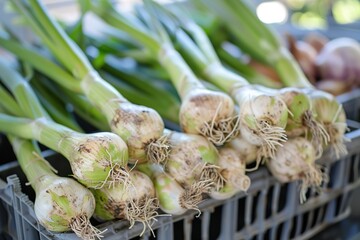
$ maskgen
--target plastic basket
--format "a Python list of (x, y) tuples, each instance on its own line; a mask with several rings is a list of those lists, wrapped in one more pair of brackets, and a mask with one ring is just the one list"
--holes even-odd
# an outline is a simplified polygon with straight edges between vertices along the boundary
[[(242, 239), (307, 239), (314, 235), (328, 226), (345, 218), (350, 214), (349, 203), (352, 191), (360, 185), (360, 123), (358, 123), (360, 106), (360, 93), (355, 91), (339, 98), (343, 103), (349, 117), (349, 124), (351, 131), (346, 135), (352, 141), (347, 143), (348, 155), (337, 161), (327, 153), (319, 160), (326, 168), (331, 180), (323, 187), (320, 193), (308, 191), (308, 201), (304, 204), (299, 203), (298, 183), (279, 184), (264, 167), (250, 174), (252, 184), (246, 195), (241, 193), (228, 200), (221, 201), (210, 199), (205, 200), (201, 205), (202, 214), (198, 218), (196, 212), (189, 212), (181, 216), (165, 217), (159, 217), (153, 228), (157, 239), (165, 240), (178, 239), (219, 239), (223, 240)], [(28, 199), (33, 199), (34, 193), (30, 187), (24, 187), (25, 177), (16, 162), (0, 166), (0, 217), (1, 237), (8, 239), (78, 239), (74, 233), (66, 233), (58, 234), (47, 231), (37, 221), (33, 209), (33, 203)], [(107, 229), (104, 235), (104, 239), (138, 239), (143, 225), (137, 224), (131, 230), (127, 221), (118, 220), (107, 222), (102, 224), (94, 223), (99, 229)], [(47, 158), (63, 177), (69, 174), (69, 167), (66, 161), (62, 161), (59, 155), (50, 154)], [(153, 239), (149, 231), (142, 239)]]

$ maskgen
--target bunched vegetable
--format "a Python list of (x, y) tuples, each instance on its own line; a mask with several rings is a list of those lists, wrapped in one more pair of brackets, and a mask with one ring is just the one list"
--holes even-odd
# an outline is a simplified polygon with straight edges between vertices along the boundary
[(207, 90), (197, 78), (193, 72), (180, 55), (174, 48), (166, 33), (156, 21), (152, 21), (148, 26), (142, 23), (137, 18), (127, 18), (116, 11), (109, 1), (99, 1), (91, 6), (91, 10), (101, 17), (105, 21), (111, 25), (126, 32), (131, 36), (142, 44), (147, 49), (169, 74), (172, 82), (176, 89), (182, 101), (179, 118), (182, 129), (187, 133), (196, 134), (200, 134), (206, 137), (212, 142), (217, 145), (221, 145), (238, 134), (238, 119), (234, 114), (234, 105), (232, 99), (225, 94), (220, 92)]
[(260, 91), (253, 87), (243, 78), (225, 68), (221, 63), (204, 31), (197, 25), (190, 20), (176, 15), (168, 11), (163, 7), (151, 1), (146, 1), (154, 9), (153, 18), (159, 18), (171, 36), (178, 47), (194, 69), (198, 69), (198, 74), (230, 95), (234, 99), (239, 106), (239, 122), (241, 129), (241, 133), (248, 141), (261, 147), (263, 156), (266, 157), (273, 157), (277, 147), (286, 141), (285, 128), (287, 122), (288, 112), (287, 108), (283, 101), (275, 95)]
[(124, 181), (128, 178), (127, 161), (127, 146), (116, 134), (104, 132), (100, 133), (86, 134), (78, 133), (70, 129), (43, 118), (39, 118), (35, 120), (24, 118), (14, 117), (4, 114), (0, 114), (0, 131), (8, 134), (12, 134), (19, 137), (27, 139), (33, 139), (38, 141), (42, 144), (60, 153), (69, 161), (75, 178), (88, 187), (93, 188), (100, 188), (105, 186), (114, 185)]
[(48, 76), (62, 86), (72, 91), (81, 93), (87, 97), (89, 101), (101, 111), (105, 116), (112, 131), (120, 136), (126, 142), (129, 147), (129, 155), (131, 161), (149, 161), (162, 162), (167, 155), (162, 153), (167, 151), (169, 147), (163, 139), (159, 139), (162, 135), (164, 124), (159, 114), (152, 109), (142, 106), (132, 104), (119, 93), (108, 83), (104, 81), (94, 69), (84, 54), (76, 44), (71, 40), (57, 23), (52, 20), (38, 0), (30, 0), (26, 1), (16, 0), (11, 3), (15, 10), (21, 14), (20, 18), (23, 18), (45, 45), (59, 63), (59, 65), (56, 64), (32, 50), (23, 47), (5, 38), (1, 38), (1, 45), (13, 52), (20, 58), (26, 61), (36, 69)]
[[(5, 114), (0, 114), (0, 131), (24, 138), (29, 139), (34, 139), (46, 146), (64, 155), (70, 163), (75, 178), (88, 187), (97, 188), (118, 183), (120, 181), (125, 181), (128, 177), (127, 163), (128, 161), (128, 152), (126, 144), (120, 137), (113, 133), (103, 132), (88, 134), (80, 133), (52, 121), (41, 105), (34, 92), (25, 79), (17, 72), (2, 61), (0, 61), (0, 79), (8, 88), (12, 92), (20, 110), (15, 111), (9, 110), (13, 115), (26, 116), (29, 118), (16, 117)], [(0, 103), (6, 109), (7, 103), (6, 99), (2, 99)]]
[[(343, 117), (338, 118), (343, 112), (342, 106), (337, 102), (335, 98), (319, 91), (314, 90), (314, 87), (305, 76), (301, 69), (287, 49), (283, 46), (274, 32), (265, 24), (261, 22), (246, 1), (242, 0), (216, 0), (212, 1), (208, 1), (204, 5), (218, 16), (227, 26), (235, 40), (237, 45), (245, 52), (255, 59), (273, 67), (286, 87), (294, 87), (308, 89), (309, 91), (304, 93), (311, 98), (311, 114), (302, 115), (306, 118), (311, 116), (310, 127), (312, 123), (317, 122), (316, 126), (323, 126), (327, 132), (328, 138), (324, 135), (321, 127), (312, 135), (324, 136), (320, 140), (314, 142), (321, 142), (325, 145), (327, 139), (329, 144), (335, 151), (338, 157), (347, 150), (344, 144), (344, 134), (346, 127), (346, 123)], [(333, 109), (337, 109), (338, 113), (331, 117), (330, 122), (328, 113), (333, 111)], [(322, 104), (317, 104), (320, 100)], [(327, 115), (323, 115), (324, 111)]]

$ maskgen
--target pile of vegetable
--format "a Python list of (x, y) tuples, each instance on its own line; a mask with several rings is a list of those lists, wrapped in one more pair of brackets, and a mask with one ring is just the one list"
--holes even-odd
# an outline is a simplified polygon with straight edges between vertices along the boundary
[(353, 39), (344, 37), (331, 40), (322, 35), (313, 33), (304, 37), (304, 40), (300, 40), (296, 41), (290, 38), (289, 43), (290, 50), (307, 76), (315, 85), (319, 89), (328, 92), (334, 95), (340, 95), (360, 86), (360, 70), (356, 63), (360, 60), (360, 43)]
[[(152, 224), (163, 215), (179, 215), (193, 209), (201, 214), (201, 203), (205, 198), (226, 199), (248, 190), (252, 181), (245, 173), (257, 170), (263, 163), (277, 180), (283, 183), (300, 180), (300, 202), (306, 201), (306, 194), (309, 188), (319, 189), (328, 178), (317, 161), (328, 148), (338, 158), (346, 153), (345, 141), (346, 119), (343, 108), (332, 95), (316, 89), (310, 81), (313, 69), (307, 70), (280, 41), (275, 33), (258, 19), (249, 5), (244, 0), (194, 0), (188, 7), (166, 8), (151, 0), (146, 0), (130, 14), (119, 12), (109, 0), (80, 1), (83, 15), (74, 26), (62, 26), (50, 16), (39, 0), (14, 0), (6, 2), (11, 24), (3, 22), (4, 30), (0, 36), (0, 47), (14, 55), (14, 61), (6, 61), (0, 56), (0, 131), (8, 136), (20, 165), (36, 194), (34, 209), (39, 222), (48, 230), (57, 232), (72, 231), (83, 239), (99, 239), (106, 233), (106, 229), (97, 229), (89, 222), (92, 216), (100, 222), (118, 219), (127, 220), (130, 228), (137, 222), (143, 224), (143, 231), (152, 230)], [(72, 177), (57, 176), (56, 172), (40, 154), (38, 143), (64, 156), (71, 165)], [(82, 30), (87, 26), (83, 16), (90, 11), (104, 22), (99, 34), (91, 34)], [(323, 73), (329, 74), (328, 57), (320, 57), (325, 54), (344, 55), (329, 43), (318, 54), (318, 64)], [(241, 62), (228, 48), (239, 49), (252, 59), (252, 65)], [(18, 23), (32, 33), (33, 39), (17, 38)], [(276, 81), (254, 69), (254, 64), (271, 70)], [(206, 14), (215, 17), (205, 24), (198, 21), (195, 14)], [(354, 74), (347, 78), (348, 83), (359, 81), (351, 76), (358, 74), (353, 68)], [(339, 71), (325, 78), (338, 77)], [(85, 121), (91, 128), (84, 128)], [(224, 35), (220, 26), (225, 26)]]

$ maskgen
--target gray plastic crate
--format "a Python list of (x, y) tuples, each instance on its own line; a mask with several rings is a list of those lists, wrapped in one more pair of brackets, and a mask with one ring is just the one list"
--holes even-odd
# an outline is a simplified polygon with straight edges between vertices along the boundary
[[(339, 98), (350, 117), (349, 124), (352, 131), (346, 135), (352, 141), (347, 144), (349, 154), (340, 160), (336, 160), (327, 153), (319, 160), (326, 168), (330, 176), (330, 182), (323, 186), (320, 194), (310, 191), (308, 193), (308, 201), (304, 204), (299, 204), (298, 184), (296, 182), (285, 184), (278, 183), (264, 167), (255, 172), (249, 174), (252, 184), (247, 194), (241, 193), (228, 200), (220, 201), (208, 199), (201, 204), (202, 215), (197, 219), (196, 212), (189, 212), (181, 216), (167, 217), (159, 217), (157, 222), (153, 226), (157, 239), (163, 240), (180, 239), (219, 239), (223, 240), (242, 239), (308, 239), (331, 224), (335, 223), (345, 218), (350, 214), (349, 203), (352, 191), (360, 185), (360, 124), (355, 120), (359, 120), (359, 92), (354, 91)], [(29, 199), (34, 199), (34, 193), (30, 187), (25, 187), (25, 178), (16, 162), (0, 166), (0, 233), (0, 239), (79, 239), (72, 233), (55, 234), (46, 230), (37, 222), (33, 209), (33, 203)], [(138, 239), (143, 226), (139, 224), (128, 230), (128, 221), (118, 220), (100, 224), (93, 222), (101, 229), (107, 229), (104, 239)], [(47, 158), (59, 171), (59, 175), (65, 176), (70, 173), (68, 164), (59, 155), (49, 154)], [(142, 239), (153, 239), (148, 231)]]

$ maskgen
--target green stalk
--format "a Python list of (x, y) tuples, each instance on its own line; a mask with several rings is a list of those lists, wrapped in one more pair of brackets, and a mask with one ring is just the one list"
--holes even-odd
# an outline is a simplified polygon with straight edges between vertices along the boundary
[(68, 72), (64, 69), (50, 60), (46, 57), (40, 54), (34, 49), (32, 49), (25, 47), (21, 44), (11, 39), (4, 38), (3, 36), (0, 36), (0, 45), (13, 53), (20, 59), (28, 63), (33, 67), (65, 87), (74, 91), (79, 92), (81, 91), (79, 82)]
[[(30, 5), (28, 11), (21, 11), (23, 14), (27, 12), (32, 15), (32, 17), (38, 24), (42, 29), (42, 33), (46, 34), (52, 43), (45, 42), (51, 50), (68, 69), (72, 69), (76, 66), (75, 72), (72, 73), (78, 78), (81, 79), (85, 78), (92, 69), (91, 65), (88, 61), (86, 57), (78, 46), (73, 43), (56, 21), (51, 18), (45, 10), (42, 4), (37, 0), (28, 0)], [(25, 7), (21, 1), (17, 0), (15, 4)], [(40, 30), (35, 33), (39, 34)]]
[(252, 84), (258, 84), (266, 87), (273, 88), (277, 89), (281, 87), (281, 83), (273, 81), (260, 73), (259, 73), (254, 69), (244, 63), (239, 59), (232, 55), (227, 51), (221, 47), (220, 48), (216, 50), (219, 57), (220, 57), (222, 61), (233, 69), (235, 70)]
[(60, 98), (61, 94), (57, 91), (53, 92), (50, 91), (45, 87), (43, 85), (46, 79), (42, 79), (39, 81), (35, 80), (30, 82), (33, 88), (41, 103), (54, 121), (59, 123), (72, 129), (78, 132), (83, 132), (82, 128), (79, 125), (76, 121), (73, 114), (67, 108), (66, 104), (62, 102)]
[[(116, 71), (112, 72), (114, 75), (105, 73), (103, 76), (105, 79), (128, 99), (132, 102), (146, 106), (154, 109), (164, 118), (173, 122), (178, 123), (179, 119), (178, 115), (180, 110), (180, 104), (178, 100), (167, 92), (165, 89), (161, 89), (160, 87), (156, 87), (152, 85), (149, 89), (153, 89), (152, 90), (151, 94), (147, 94), (142, 91), (133, 89), (120, 81), (124, 78), (117, 78)], [(134, 82), (137, 80), (133, 78)]]
[(1, 80), (6, 86), (13, 94), (17, 102), (22, 110), (25, 114), (25, 116), (31, 118), (35, 118), (42, 117), (50, 119), (48, 114), (42, 107), (39, 101), (29, 85), (25, 79), (17, 72), (9, 67), (4, 61), (0, 59), (0, 76)]
[(135, 18), (127, 18), (116, 11), (108, 0), (99, 0), (101, 1), (96, 1), (96, 5), (90, 3), (91, 7), (91, 11), (92, 11), (99, 16), (105, 21), (111, 25), (117, 28), (122, 30), (127, 33), (131, 33), (132, 37), (134, 38), (153, 52), (156, 53), (160, 50), (161, 46), (155, 36), (153, 36), (149, 30), (139, 21)]
[[(150, 52), (146, 49), (142, 49), (136, 44), (132, 44), (128, 42), (129, 40), (123, 36), (122, 32), (118, 31), (112, 27), (111, 29), (107, 30), (102, 29), (102, 31), (109, 37), (105, 39), (101, 39), (100, 37), (88, 36), (87, 37), (91, 43), (91, 45), (95, 46), (100, 52), (105, 53), (110, 53), (118, 57), (129, 57), (134, 59), (138, 62), (146, 64), (153, 65), (154, 64), (153, 57)], [(114, 36), (115, 40), (113, 40), (111, 36)]]
[[(15, 98), (17, 103), (12, 103), (13, 99), (8, 98), (3, 102), (9, 101), (10, 104), (17, 105), (14, 109), (19, 106), (21, 110), (19, 111), (15, 111), (15, 115), (20, 116), (25, 116), (31, 118), (46, 117), (44, 118), (51, 119), (51, 118), (47, 112), (43, 107), (36, 95), (29, 84), (18, 72), (13, 69), (4, 61), (0, 58), (0, 76), (1, 80), (4, 84), (12, 93)], [(73, 119), (70, 119), (66, 110), (62, 111), (58, 111), (59, 107), (50, 107), (50, 109), (54, 114), (56, 118), (55, 120), (59, 120), (63, 124), (77, 131), (82, 132), (81, 128), (79, 127)], [(54, 101), (50, 98), (44, 103), (49, 105), (49, 101)], [(8, 105), (3, 103), (4, 107), (8, 107)], [(14, 112), (12, 109), (11, 111), (13, 114)]]
[(16, 102), (8, 91), (0, 85), (0, 97), (1, 101), (6, 102), (6, 104), (0, 104), (0, 107), (2, 107), (8, 112), (9, 112), (14, 115), (20, 116), (22, 115), (22, 111)]
[[(98, 15), (105, 21), (111, 25), (128, 33), (146, 47), (155, 57), (169, 73), (174, 84), (181, 98), (187, 97), (186, 96), (192, 88), (203, 88), (194, 74), (189, 67), (183, 60), (181, 56), (175, 51), (171, 45), (171, 42), (165, 40), (157, 36), (143, 26), (129, 18), (123, 16), (114, 9), (108, 1), (102, 1), (100, 5), (92, 6), (91, 10)], [(185, 78), (181, 76), (187, 76)]]
[[(44, 118), (39, 118), (35, 120), (30, 119), (26, 118), (15, 117), (8, 115), (0, 113), (0, 131), (5, 133), (14, 135), (22, 138), (29, 139), (33, 139), (37, 140), (43, 144), (56, 151), (60, 150), (58, 145), (65, 137), (70, 136), (73, 131), (69, 129)], [(67, 144), (64, 144), (65, 149), (61, 150), (65, 153), (71, 149), (71, 145)]]
[(211, 11), (215, 13), (224, 21), (231, 32), (236, 38), (237, 42), (241, 48), (254, 58), (270, 65), (276, 70), (282, 81), (286, 86), (309, 87), (313, 87), (306, 78), (299, 66), (286, 48), (282, 46), (273, 32), (264, 24), (259, 20), (251, 8), (246, 4), (244, 0), (215, 0), (210, 2), (201, 0)]
[(37, 194), (42, 188), (46, 187), (44, 183), (40, 181), (43, 176), (51, 176), (55, 177), (54, 168), (50, 167), (49, 163), (45, 161), (41, 161), (41, 153), (38, 146), (33, 142), (27, 140), (23, 140), (19, 138), (9, 135), (8, 138), (10, 141), (19, 164), (21, 168), (24, 172), (29, 182)]
[[(110, 129), (107, 123), (106, 119), (99, 109), (93, 106), (85, 96), (71, 92), (55, 83), (50, 82), (46, 79), (42, 79), (42, 82), (38, 81), (34, 82), (34, 84), (37, 90), (40, 89), (46, 94), (45, 101), (50, 104), (50, 108), (55, 109), (59, 108), (57, 106), (59, 102), (63, 102), (63, 104), (71, 104), (74, 108), (75, 113), (76, 113), (85, 120), (100, 130), (105, 131), (109, 131)], [(53, 95), (58, 95), (63, 97), (52, 103), (51, 99)]]

